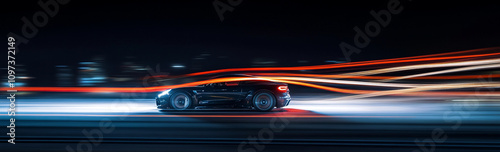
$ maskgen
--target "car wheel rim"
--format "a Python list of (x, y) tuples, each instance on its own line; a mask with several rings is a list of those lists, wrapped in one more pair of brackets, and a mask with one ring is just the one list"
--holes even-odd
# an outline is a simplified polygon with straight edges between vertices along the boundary
[(261, 110), (265, 110), (269, 109), (272, 105), (273, 100), (271, 96), (268, 94), (261, 94), (257, 96), (255, 101), (254, 102), (256, 107)]
[(189, 98), (187, 96), (183, 95), (179, 95), (175, 97), (173, 101), (174, 102), (173, 104), (176, 109), (186, 109), (189, 105)]

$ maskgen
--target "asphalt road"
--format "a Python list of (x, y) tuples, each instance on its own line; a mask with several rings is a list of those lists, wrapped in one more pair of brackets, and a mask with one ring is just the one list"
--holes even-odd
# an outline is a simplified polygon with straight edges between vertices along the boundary
[[(445, 97), (434, 98), (410, 97), (386, 97), (340, 101), (330, 100), (335, 96), (317, 94), (294, 96), (290, 106), (270, 112), (258, 112), (247, 110), (198, 110), (183, 112), (157, 110), (152, 99), (18, 99), (16, 106), (16, 145), (8, 144), (7, 128), (2, 126), (0, 140), (0, 152), (18, 151), (53, 151), (83, 152), (118, 151), (122, 152), (149, 151), (195, 151), (212, 152), (307, 151), (346, 151), (423, 152), (498, 151), (500, 147), (500, 99), (459, 98)], [(5, 126), (9, 125), (7, 113), (8, 106), (5, 102), (0, 104), (0, 111), (6, 112), (0, 114), (0, 125)]]

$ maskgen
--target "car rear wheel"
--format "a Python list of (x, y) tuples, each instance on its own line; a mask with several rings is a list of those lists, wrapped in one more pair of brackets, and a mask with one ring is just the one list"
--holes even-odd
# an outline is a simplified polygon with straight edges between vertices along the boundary
[(184, 110), (189, 109), (192, 105), (192, 100), (188, 94), (180, 92), (178, 93), (174, 93), (170, 98), (170, 104), (173, 109), (178, 110)]
[(253, 99), (253, 105), (256, 110), (261, 111), (270, 111), (275, 107), (276, 103), (276, 99), (272, 93), (268, 91), (260, 91), (256, 93)]

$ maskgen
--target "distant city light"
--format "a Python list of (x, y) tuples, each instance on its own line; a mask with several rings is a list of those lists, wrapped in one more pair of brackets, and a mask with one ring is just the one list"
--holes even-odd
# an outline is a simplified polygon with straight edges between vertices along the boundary
[(170, 67), (175, 68), (185, 68), (185, 66), (183, 65), (173, 65)]
[(77, 69), (84, 70), (90, 70), (92, 68), (88, 67), (80, 67)]
[(347, 61), (342, 61), (332, 60), (328, 60), (324, 62), (329, 63), (344, 63)]
[(80, 62), (80, 64), (94, 64), (96, 62)]

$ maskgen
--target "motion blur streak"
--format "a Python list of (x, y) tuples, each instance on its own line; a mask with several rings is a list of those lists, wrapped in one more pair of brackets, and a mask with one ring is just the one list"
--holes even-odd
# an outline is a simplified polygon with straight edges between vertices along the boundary
[(491, 59), (489, 60), (469, 61), (462, 62), (442, 63), (426, 64), (416, 65), (397, 67), (389, 68), (373, 70), (359, 72), (347, 73), (342, 75), (374, 75), (378, 74), (394, 72), (410, 70), (419, 69), (433, 68), (450, 67), (463, 66), (482, 65), (487, 64), (500, 63), (500, 59)]
[[(446, 73), (461, 72), (466, 71), (483, 69), (496, 68), (500, 67), (500, 64), (490, 64), (492, 65), (487, 65), (475, 66), (459, 68), (444, 70), (432, 72), (419, 74), (412, 75), (400, 77), (391, 78), (386, 80), (387, 81), (398, 80), (402, 79), (406, 79), (415, 77), (419, 77), (424, 76), (442, 74)], [(488, 77), (490, 76), (485, 76)]]
[[(175, 117), (182, 118), (186, 117), (197, 118), (269, 118), (278, 117), (299, 118), (409, 118), (413, 116), (340, 116), (318, 115), (280, 115), (272, 114), (250, 115), (117, 115), (107, 114), (103, 115), (99, 114), (16, 114), (19, 116), (54, 116), (52, 117), (61, 116), (84, 117)], [(0, 116), (7, 116), (7, 114), (0, 114)]]
[[(177, 85), (167, 86), (152, 87), (140, 88), (110, 88), (88, 87), (19, 87), (18, 90), (25, 91), (53, 92), (156, 92), (165, 90), (165, 89), (199, 85), (209, 83), (213, 83), (233, 81), (258, 80), (267, 80), (281, 82), (309, 87), (336, 92), (352, 94), (369, 94), (383, 91), (358, 90), (337, 88), (301, 82), (284, 80), (278, 79), (274, 79), (271, 77), (256, 78), (240, 77), (231, 77), (229, 78), (222, 78), (195, 82)], [(410, 93), (415, 91), (402, 91), (395, 93), (382, 93), (382, 95), (398, 94), (403, 95), (427, 95), (425, 96), (435, 95), (439, 96), (446, 95), (464, 95), (466, 96), (471, 95), (475, 95), (474, 92), (421, 92), (417, 94)], [(472, 84), (467, 85), (457, 84), (440, 84), (441, 88), (437, 88), (426, 86), (418, 88), (430, 88), (427, 90), (436, 90), (464, 88), (477, 87), (494, 87), (499, 86), (497, 83), (489, 85), (479, 84), (476, 85)], [(416, 89), (416, 91), (422, 91), (427, 91), (424, 89)], [(490, 95), (499, 95), (497, 93)], [(451, 87), (447, 85), (453, 85)]]
[(480, 75), (468, 75), (446, 76), (423, 76), (411, 77), (405, 76), (405, 78), (398, 77), (394, 76), (363, 76), (343, 75), (339, 75), (317, 74), (306, 74), (284, 73), (247, 73), (247, 75), (264, 76), (285, 76), (306, 77), (311, 77), (330, 78), (359, 79), (372, 79), (376, 80), (383, 79), (421, 79), (425, 80), (436, 79), (476, 79), (480, 77), (484, 77), (499, 78), (500, 74)]
[[(395, 94), (402, 94), (412, 92), (416, 92), (434, 90), (456, 89), (459, 88), (468, 88), (489, 87), (496, 87), (500, 86), (500, 83), (480, 83), (482, 84), (476, 83), (464, 83), (460, 84), (453, 84), (441, 85), (443, 84), (438, 85), (434, 85), (424, 86), (416, 88), (404, 89), (397, 90), (383, 91), (379, 91), (371, 93), (366, 94), (343, 97), (336, 98), (339, 100), (351, 99), (355, 99), (362, 98), (379, 96)], [(483, 95), (500, 97), (500, 94), (483, 94)], [(472, 94), (469, 94), (470, 96), (475, 95), (480, 96), (478, 95), (482, 95), (476, 92)]]
[(446, 60), (457, 59), (469, 59), (477, 57), (484, 57), (489, 56), (500, 55), (500, 53), (492, 53), (488, 54), (469, 55), (459, 56), (442, 57), (428, 58), (419, 58), (423, 56), (391, 59), (368, 61), (357, 62), (343, 63), (323, 65), (310, 66), (292, 67), (278, 67), (256, 68), (246, 68), (224, 69), (193, 73), (179, 76), (159, 75), (153, 76), (151, 77), (170, 78), (178, 78), (196, 76), (202, 75), (213, 74), (232, 72), (256, 71), (288, 71), (311, 70), (318, 70), (338, 68), (342, 68), (362, 66), (367, 66), (383, 64), (398, 63), (407, 63), (412, 62), (431, 61)]
[[(228, 77), (197, 81), (180, 84), (149, 87), (40, 87), (17, 87), (18, 91), (47, 92), (91, 92), (95, 93), (120, 92), (159, 92), (168, 89), (184, 87), (196, 86), (204, 84), (236, 81), (263, 80), (282, 82), (290, 84), (303, 86), (335, 92), (358, 95), (343, 97), (339, 99), (361, 98), (388, 95), (407, 96), (468, 96), (472, 95), (481, 96), (500, 96), (499, 92), (490, 92), (490, 94), (483, 94), (479, 95), (473, 91), (451, 91), (445, 92), (444, 90), (475, 88), (483, 88), (488, 87), (492, 88), (500, 86), (499, 83), (487, 82), (482, 83), (462, 81), (461, 83), (437, 82), (425, 82), (419, 81), (411, 83), (395, 83), (390, 81), (406, 79), (413, 80), (440, 79), (453, 79), (454, 81), (462, 79), (485, 78), (499, 78), (500, 74), (480, 75), (465, 75), (429, 76), (435, 75), (476, 70), (480, 70), (496, 68), (500, 67), (500, 58), (498, 58), (499, 52), (494, 53), (476, 54), (465, 54), (468, 53), (476, 53), (480, 51), (499, 51), (499, 47), (438, 54), (400, 58), (358, 62), (312, 66), (290, 67), (252, 68), (225, 69), (201, 72), (184, 75), (186, 77), (199, 75), (241, 71), (248, 74), (252, 71), (303, 70), (311, 70), (326, 69), (386, 64), (393, 67), (340, 74), (329, 75), (315, 74), (269, 73), (250, 73), (255, 77)], [(414, 70), (429, 70), (435, 68), (442, 68), (445, 67), (461, 67), (457, 68), (399, 76), (365, 76), (371, 75), (394, 72)], [(362, 90), (341, 88), (328, 86), (333, 84), (348, 87), (353, 85), (358, 86), (383, 87), (382, 90)], [(415, 65), (399, 64), (388, 64), (391, 63), (412, 63)], [(358, 79), (356, 80), (336, 80), (346, 78)], [(404, 88), (406, 89), (388, 90), (391, 88)], [(0, 90), (5, 91), (10, 88), (1, 88)], [(369, 80), (377, 80), (380, 82), (373, 82)], [(451, 59), (461, 59), (461, 61), (453, 60)], [(431, 62), (421, 63), (423, 61), (429, 61)]]
[[(387, 59), (368, 61), (354, 62), (334, 64), (322, 65), (312, 66), (290, 67), (280, 67), (258, 68), (244, 68), (224, 69), (208, 71), (193, 73), (181, 76), (180, 77), (194, 76), (210, 74), (230, 72), (253, 71), (284, 71), (305, 70), (315, 70), (322, 69), (341, 68), (358, 66), (373, 65), (395, 63), (404, 63), (409, 62), (428, 61), (438, 60), (457, 59), (466, 58), (481, 57), (499, 55), (500, 53), (481, 54), (473, 55), (454, 56), (446, 57), (434, 57), (435, 56), (442, 56), (456, 54), (466, 53), (479, 51), (490, 50), (495, 50), (500, 49), (499, 47), (494, 47), (490, 48), (486, 48), (465, 51), (445, 53), (439, 54), (418, 56), (412, 57), (407, 57), (391, 59)], [(433, 56), (434, 58), (428, 58)]]
[[(411, 96), (500, 96), (500, 92), (495, 91), (491, 91), (486, 94), (479, 94), (475, 91), (468, 92), (466, 91), (457, 92), (459, 91), (447, 92), (426, 92), (424, 91), (433, 90), (456, 89), (459, 88), (482, 87), (496, 87), (500, 85), (498, 83), (492, 84), (477, 84), (473, 83), (469, 84), (457, 84), (450, 86), (443, 87), (444, 84), (427, 86), (423, 89), (421, 87), (417, 88), (408, 89), (400, 90), (393, 90), (396, 92), (390, 92), (367, 90), (360, 90), (344, 89), (325, 86), (301, 82), (284, 80), (275, 80), (275, 81), (304, 86), (325, 90), (335, 92), (351, 94), (362, 94), (358, 96), (348, 96), (344, 98), (335, 98), (335, 100), (352, 99), (357, 99), (367, 97), (372, 97), (386, 95)], [(361, 96), (364, 94), (369, 96)]]
[[(127, 92), (155, 92), (164, 91), (165, 89), (169, 89), (183, 87), (195, 86), (210, 83), (214, 83), (234, 81), (257, 80), (265, 80), (261, 78), (238, 77), (231, 77), (229, 78), (221, 78), (206, 80), (187, 83), (183, 84), (175, 85), (164, 86), (148, 87), (142, 87), (138, 88), (134, 87), (16, 87), (18, 91), (37, 92), (92, 92), (96, 93)], [(1, 91), (6, 91), (10, 89), (5, 87), (0, 89)]]
[(312, 82), (327, 83), (338, 84), (355, 85), (370, 86), (389, 87), (401, 87), (405, 88), (410, 87), (416, 87), (425, 85), (423, 84), (399, 84), (389, 83), (369, 82), (356, 81), (342, 80), (337, 80), (323, 79), (311, 78), (291, 77), (260, 77), (262, 78), (275, 80), (290, 80), (301, 81)]

